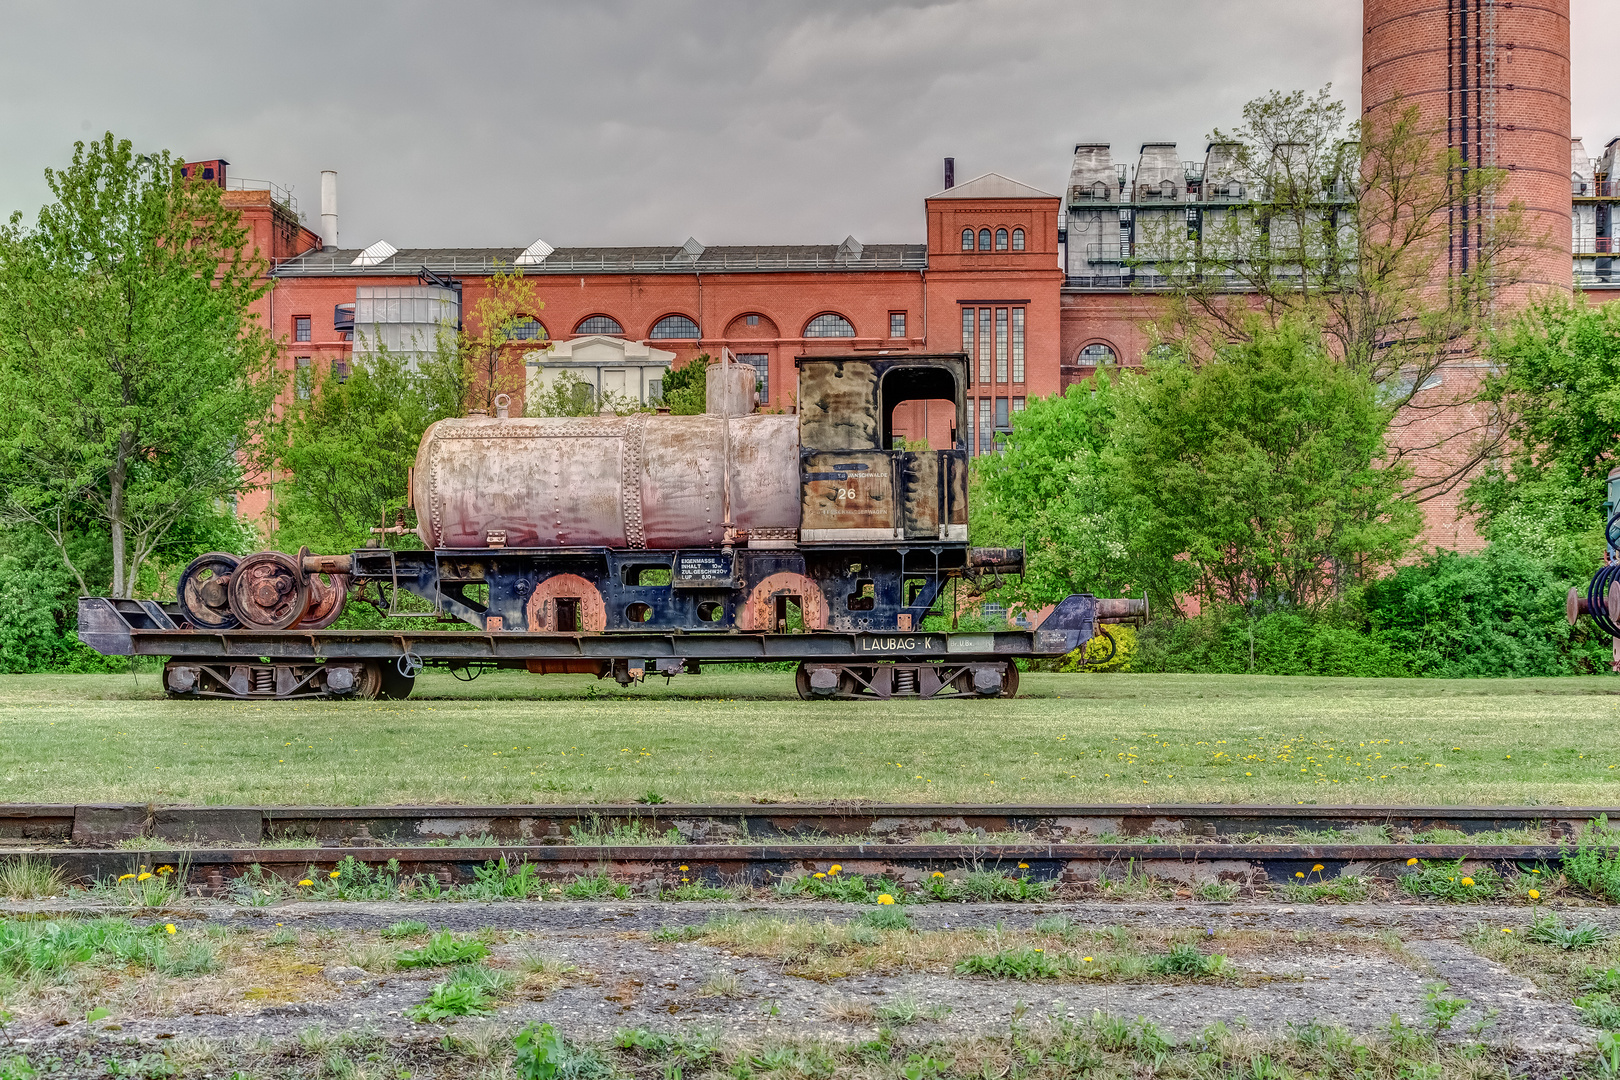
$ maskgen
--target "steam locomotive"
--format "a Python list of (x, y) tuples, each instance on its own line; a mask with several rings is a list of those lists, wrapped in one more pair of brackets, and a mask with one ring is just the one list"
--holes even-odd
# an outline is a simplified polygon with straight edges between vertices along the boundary
[[(1145, 618), (1145, 602), (1070, 595), (1037, 629), (959, 635), (923, 627), (950, 581), (1023, 572), (1023, 551), (968, 545), (966, 418), (967, 357), (948, 355), (799, 356), (797, 407), (782, 414), (757, 413), (754, 369), (722, 362), (708, 368), (705, 415), (632, 414), (557, 418), (512, 417), (502, 397), (496, 414), (440, 420), (423, 437), (408, 485), (421, 550), (372, 544), (347, 554), (204, 554), (182, 572), (175, 604), (81, 598), (80, 638), (104, 653), (168, 655), (164, 682), (171, 695), (281, 698), (322, 695), (405, 696), (421, 666), (442, 663), (466, 678), (490, 667), (593, 674), (623, 683), (740, 660), (798, 660), (798, 691), (807, 697), (994, 696), (1016, 693), (1018, 657), (1062, 655), (1095, 636), (1101, 623)], [(930, 403), (954, 416), (947, 449), (908, 448), (895, 432), (896, 410), (908, 402)], [(455, 620), (477, 631), (330, 631), (348, 603), (358, 598), (393, 618)], [(402, 593), (426, 602), (402, 609)]]

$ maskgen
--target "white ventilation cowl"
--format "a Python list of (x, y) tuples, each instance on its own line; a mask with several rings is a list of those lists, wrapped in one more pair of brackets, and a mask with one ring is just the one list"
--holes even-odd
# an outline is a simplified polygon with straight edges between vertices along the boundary
[(537, 239), (515, 259), (515, 263), (521, 266), (540, 265), (555, 250), (553, 246), (541, 239)]

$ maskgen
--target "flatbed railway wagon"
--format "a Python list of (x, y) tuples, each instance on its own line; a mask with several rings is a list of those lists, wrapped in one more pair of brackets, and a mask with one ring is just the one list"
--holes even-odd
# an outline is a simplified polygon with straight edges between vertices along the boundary
[[(627, 684), (653, 674), (695, 673), (710, 663), (797, 661), (797, 688), (805, 698), (992, 697), (1016, 694), (1019, 659), (1062, 656), (1105, 631), (1103, 624), (1145, 618), (1145, 601), (1070, 594), (1036, 628), (962, 634), (924, 627), (925, 617), (943, 615), (953, 581), (1023, 572), (1023, 550), (968, 545), (967, 360), (963, 354), (799, 356), (797, 405), (787, 413), (758, 413), (754, 368), (721, 360), (707, 371), (705, 415), (510, 417), (503, 394), (496, 413), (440, 420), (425, 432), (408, 485), (421, 549), (385, 546), (407, 527), (378, 528), (370, 546), (344, 554), (203, 554), (181, 573), (175, 602), (81, 597), (78, 637), (103, 655), (165, 656), (164, 685), (170, 696), (264, 700), (316, 697), (406, 697), (422, 667), (443, 665), (466, 679), (492, 667), (596, 675)], [(948, 449), (911, 448), (895, 431), (895, 410), (909, 402), (948, 427)], [(332, 629), (348, 602), (367, 602), (382, 612), (384, 630)]]

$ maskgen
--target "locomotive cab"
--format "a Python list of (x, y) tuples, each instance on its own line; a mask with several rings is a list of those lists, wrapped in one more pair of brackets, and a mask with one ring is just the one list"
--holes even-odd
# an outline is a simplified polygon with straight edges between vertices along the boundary
[[(801, 503), (800, 541), (804, 544), (890, 544), (901, 541), (967, 544), (967, 452), (958, 436), (966, 427), (966, 356), (955, 354), (918, 356), (803, 356), (798, 358)], [(896, 434), (896, 413), (903, 405), (923, 420), (925, 437), (902, 438)], [(931, 417), (946, 448), (932, 449)]]

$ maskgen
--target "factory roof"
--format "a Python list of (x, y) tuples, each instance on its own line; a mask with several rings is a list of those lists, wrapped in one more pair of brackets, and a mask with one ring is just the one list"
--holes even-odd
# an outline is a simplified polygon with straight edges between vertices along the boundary
[(381, 261), (356, 261), (365, 249), (323, 249), (280, 262), (271, 273), (278, 277), (362, 276), (415, 276), (424, 269), (442, 275), (491, 273), (519, 265), (528, 274), (741, 272), (919, 270), (927, 266), (926, 244), (856, 244), (848, 240), (838, 245), (759, 245), (702, 247), (690, 241), (685, 246), (633, 247), (559, 247), (540, 260), (517, 261), (528, 245), (479, 248), (403, 248)]

